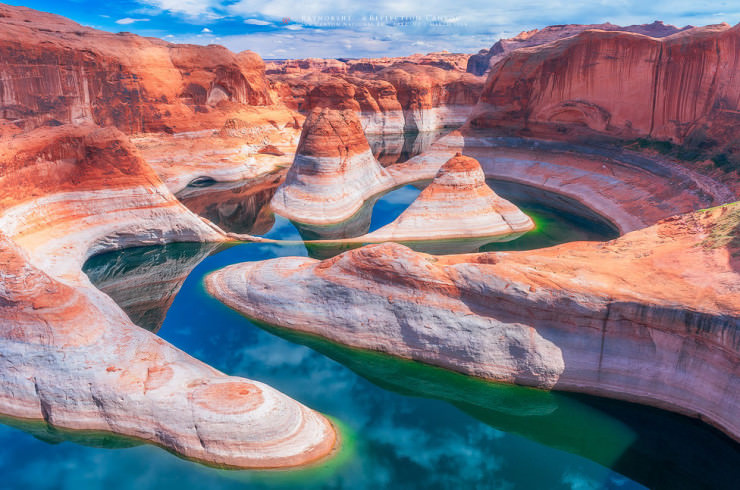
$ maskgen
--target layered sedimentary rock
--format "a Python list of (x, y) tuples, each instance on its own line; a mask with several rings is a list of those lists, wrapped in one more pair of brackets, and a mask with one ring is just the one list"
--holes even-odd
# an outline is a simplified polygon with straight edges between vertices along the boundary
[(220, 182), (234, 182), (262, 177), (291, 164), (294, 151), (300, 137), (300, 124), (304, 117), (281, 107), (267, 108), (245, 107), (230, 114), (230, 118), (219, 128), (174, 134), (150, 133), (137, 135), (131, 139), (145, 159), (173, 193), (181, 193), (190, 183), (206, 180)]
[(470, 114), (472, 106), (476, 103), (483, 85), (483, 79), (467, 73), (455, 65), (439, 66), (409, 62), (402, 59), (376, 70), (365, 72), (354, 70), (347, 73), (329, 73), (308, 69), (295, 73), (269, 75), (272, 86), (278, 96), (287, 106), (306, 113), (316, 106), (309, 100), (308, 95), (314, 86), (332, 81), (350, 85), (351, 89), (344, 98), (349, 101), (353, 99), (365, 131), (369, 133), (389, 133), (405, 131), (430, 131), (445, 127), (459, 127)]
[(500, 61), (492, 70), (470, 123), (475, 128), (496, 128), (521, 134), (580, 139), (601, 135), (623, 139), (645, 138), (663, 140), (709, 152), (726, 151), (730, 159), (740, 150), (736, 129), (740, 121), (740, 58), (737, 54), (740, 43), (740, 27), (723, 24), (692, 29), (660, 39), (624, 32), (586, 31), (566, 39), (536, 47), (516, 50)]
[[(274, 106), (264, 74), (264, 64), (257, 54), (247, 51), (235, 54), (221, 46), (180, 45), (126, 33), (114, 34), (85, 27), (64, 18), (20, 7), (1, 5), (0, 10), (0, 116), (0, 135), (16, 134), (42, 126), (89, 123), (115, 127), (136, 137), (135, 144), (173, 192), (180, 190), (191, 180), (205, 176), (218, 180), (235, 180), (252, 177), (290, 163), (299, 135), (299, 115), (281, 105)], [(282, 148), (284, 157), (259, 152), (267, 144)]]
[(397, 184), (433, 178), (440, 166), (458, 151), (479, 161), (487, 178), (512, 181), (543, 189), (579, 202), (613, 224), (622, 234), (649, 226), (666, 217), (736, 201), (740, 196), (737, 182), (722, 180), (659, 155), (641, 153), (624, 147), (612, 146), (599, 147), (562, 141), (549, 141), (516, 137), (497, 136), (490, 131), (465, 129), (454, 131), (436, 141), (427, 151), (403, 163), (387, 167)]
[(735, 438), (740, 438), (737, 407), (740, 402), (740, 240), (740, 204), (733, 204), (670, 219), (607, 243), (576, 242), (538, 251), (478, 254), (438, 257), (416, 253), (396, 243), (367, 246), (324, 261), (301, 258), (287, 258), (230, 266), (207, 277), (208, 290), (228, 305), (253, 318), (282, 327), (318, 335), (344, 345), (385, 352), (493, 380), (552, 389), (587, 392), (654, 405), (702, 418)]
[(327, 419), (261, 383), (225, 375), (182, 352), (132, 322), (111, 299), (94, 287), (80, 269), (90, 255), (127, 246), (183, 241), (226, 241), (224, 234), (180, 205), (119, 130), (85, 126), (39, 129), (0, 143), (0, 188), (7, 190), (0, 197), (0, 262), (4, 265), (0, 280), (0, 413), (8, 416), (46, 421), (54, 427), (111, 432), (155, 443), (184, 456), (219, 465), (245, 467), (276, 467), (303, 464), (330, 454), (337, 436)]
[(363, 132), (356, 112), (350, 109), (337, 110), (326, 107), (316, 107), (307, 118), (293, 164), (290, 169), (283, 184), (279, 187), (271, 202), (272, 208), (278, 213), (293, 220), (303, 223), (320, 225), (337, 223), (348, 219), (360, 209), (367, 198), (391, 186), (392, 179), (374, 158)]
[(444, 127), (460, 126), (469, 116), (471, 107), (477, 100), (481, 90), (480, 79), (471, 75), (433, 67), (410, 64), (390, 67), (379, 72), (376, 76), (391, 83), (397, 90), (399, 102), (403, 108), (405, 122), (404, 131), (429, 131)]
[(235, 54), (220, 46), (177, 45), (153, 38), (145, 38), (128, 33), (114, 34), (86, 27), (61, 17), (20, 7), (0, 6), (0, 52), (4, 61), (0, 78), (0, 113), (5, 121), (2, 128), (10, 132), (13, 128), (27, 130), (45, 124), (93, 122), (100, 125), (114, 125), (126, 133), (153, 132), (181, 132), (204, 128), (203, 120), (212, 117), (222, 117), (223, 110), (217, 107), (221, 103), (264, 105), (270, 102), (264, 75), (264, 64), (257, 54), (249, 52)]
[(415, 241), (486, 237), (517, 236), (534, 228), (534, 223), (512, 203), (498, 196), (486, 183), (484, 174), (477, 160), (458, 153), (441, 167), (434, 179), (395, 221), (363, 237), (369, 242), (388, 241)]
[(464, 71), (467, 65), (469, 55), (462, 53), (450, 53), (446, 51), (423, 54), (414, 54), (409, 56), (399, 57), (366, 58), (352, 59), (324, 59), (316, 58), (281, 60), (274, 60), (266, 63), (266, 75), (278, 75), (310, 72), (336, 74), (359, 73), (373, 73), (395, 64), (402, 63), (411, 63), (422, 65), (434, 66), (449, 70)]
[(467, 72), (480, 76), (485, 74), (499, 61), (512, 51), (521, 48), (537, 46), (575, 35), (586, 30), (620, 31), (637, 33), (656, 38), (665, 37), (693, 27), (689, 26), (680, 29), (671, 25), (667, 25), (660, 21), (656, 21), (651, 24), (624, 26), (620, 26), (609, 23), (584, 25), (574, 24), (549, 26), (542, 29), (537, 29), (522, 32), (513, 38), (498, 40), (489, 50), (482, 50), (478, 53), (469, 57), (467, 63)]

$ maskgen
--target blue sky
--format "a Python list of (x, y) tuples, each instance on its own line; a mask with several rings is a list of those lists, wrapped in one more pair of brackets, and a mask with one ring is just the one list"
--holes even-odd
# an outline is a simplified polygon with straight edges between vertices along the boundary
[(396, 56), (444, 50), (455, 52), (474, 52), (491, 46), (497, 39), (514, 35), (521, 31), (554, 24), (611, 22), (624, 25), (662, 20), (675, 25), (702, 25), (723, 22), (740, 23), (740, 0), (591, 0), (380, 0), (373, 3), (343, 0), (327, 2), (284, 0), (261, 1), (249, 0), (123, 0), (112, 2), (84, 0), (25, 0), (6, 2), (62, 15), (85, 25), (113, 32), (127, 31), (177, 42), (204, 44), (222, 44), (235, 51), (252, 49), (265, 58), (339, 57)]

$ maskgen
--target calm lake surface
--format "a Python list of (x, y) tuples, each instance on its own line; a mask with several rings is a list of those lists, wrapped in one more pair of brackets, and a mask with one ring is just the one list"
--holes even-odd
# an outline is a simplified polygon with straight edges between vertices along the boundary
[[(84, 269), (94, 283), (118, 302), (136, 323), (223, 372), (265, 382), (337, 421), (344, 444), (337, 457), (314, 468), (289, 471), (239, 471), (215, 469), (181, 459), (153, 445), (134, 445), (112, 436), (95, 439), (60, 433), (38, 424), (26, 427), (8, 419), (0, 428), (0, 466), (3, 488), (89, 489), (381, 489), (536, 489), (735, 488), (740, 478), (740, 451), (736, 443), (697, 421), (655, 409), (600, 398), (497, 385), (435, 368), (378, 354), (348, 349), (279, 329), (255, 325), (209, 296), (202, 287), (205, 274), (230, 264), (284, 256), (329, 255), (342, 250), (308, 250), (301, 241), (302, 236), (338, 232), (333, 230), (306, 230), (266, 210), (257, 200), (243, 206), (242, 221), (227, 213), (242, 230), (259, 226), (262, 235), (296, 242), (283, 244), (249, 243), (230, 247), (190, 244), (137, 248), (91, 258)], [(605, 240), (617, 236), (613, 229), (574, 204), (530, 188), (499, 182), (489, 182), (497, 191), (517, 204), (536, 221), (538, 229), (511, 242), (482, 245), (483, 250), (512, 250), (538, 248), (574, 240)], [(420, 192), (411, 184), (384, 195), (345, 231), (372, 230), (391, 222)]]

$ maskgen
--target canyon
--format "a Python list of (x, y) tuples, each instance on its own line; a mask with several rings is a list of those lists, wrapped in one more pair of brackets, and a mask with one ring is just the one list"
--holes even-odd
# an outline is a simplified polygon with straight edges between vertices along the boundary
[(626, 32), (590, 30), (546, 45), (516, 50), (493, 67), (469, 124), (477, 128), (493, 128), (516, 134), (545, 137), (561, 137), (574, 141), (602, 136), (627, 141), (640, 138), (684, 146), (698, 156), (712, 156), (715, 164), (731, 170), (736, 166), (740, 148), (736, 130), (740, 104), (737, 50), (740, 28), (723, 24), (686, 30), (660, 39)]
[[(160, 330), (186, 281), (212, 256), (252, 248), (207, 271), (205, 286), (213, 297), (279, 335), (300, 335), (344, 349), (340, 357), (356, 371), (384, 369), (352, 360), (371, 351), (445, 369), (466, 378), (535, 388), (537, 393), (576, 392), (649, 405), (703, 420), (736, 441), (740, 439), (740, 342), (740, 135), (739, 24), (678, 28), (660, 23), (623, 27), (607, 24), (553, 26), (504, 39), (475, 55), (443, 52), (371, 59), (262, 60), (258, 54), (93, 29), (56, 15), (0, 4), (0, 400), (0, 414), (23, 424), (32, 420), (57, 430), (110, 433), (159, 446), (184, 458), (223, 468), (284, 468), (322, 464), (346, 450), (341, 416), (321, 413), (263, 382), (223, 372), (161, 337)], [(620, 236), (610, 241), (569, 241), (542, 248), (488, 252), (478, 250), (542, 233), (542, 224), (516, 200), (502, 197), (507, 184), (516, 184), (577, 221), (603, 223)], [(399, 190), (413, 195), (394, 218), (378, 225), (374, 206)], [(508, 395), (490, 395), (487, 404), (517, 411)], [(109, 254), (133, 247), (141, 268)], [(441, 398), (433, 379), (416, 388), (424, 397)], [(175, 242), (196, 244), (192, 250), (161, 247)], [(408, 135), (416, 135), (414, 152), (405, 156)], [(316, 258), (287, 255), (296, 248)], [(480, 405), (466, 393), (460, 403)], [(546, 402), (531, 410), (552, 410)]]
[(670, 219), (606, 243), (573, 243), (538, 251), (444, 256), (424, 255), (394, 243), (363, 247), (323, 261), (293, 257), (230, 266), (209, 276), (206, 284), (212, 294), (252, 319), (322, 337), (343, 345), (386, 353), (493, 380), (550, 389), (591, 392), (693, 414), (731, 434), (738, 434), (738, 330), (740, 279), (740, 207), (735, 204)]
[(178, 241), (226, 242), (228, 237), (216, 227), (193, 214), (174, 197), (120, 130), (86, 125), (38, 129), (1, 143), (0, 153), (4, 166), (0, 184), (5, 191), (0, 202), (0, 253), (4, 265), (0, 293), (0, 334), (2, 374), (0, 412), (21, 419), (37, 419), (59, 428), (90, 431), (106, 431), (154, 443), (187, 457), (217, 465), (240, 467), (274, 467), (304, 464), (324, 457), (332, 451), (337, 437), (330, 421), (266, 385), (218, 372), (134, 324), (113, 300), (92, 285), (81, 269), (86, 259), (95, 254), (124, 247)]

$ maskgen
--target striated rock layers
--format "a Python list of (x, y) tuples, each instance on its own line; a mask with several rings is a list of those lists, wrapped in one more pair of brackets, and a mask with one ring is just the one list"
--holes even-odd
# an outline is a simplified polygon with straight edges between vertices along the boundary
[(242, 467), (281, 467), (310, 463), (330, 453), (337, 439), (333, 427), (325, 418), (266, 385), (241, 378), (227, 376), (185, 354), (144, 329), (135, 326), (113, 300), (94, 287), (80, 269), (89, 255), (128, 246), (179, 241), (225, 241), (224, 235), (189, 211), (173, 197), (120, 131), (110, 128), (62, 126), (34, 131), (0, 143), (0, 188), (5, 190), (0, 197), (0, 326), (0, 413), (17, 418), (44, 420), (54, 427), (111, 432), (157, 444), (183, 456), (218, 465)]
[(442, 65), (420, 64), (400, 60), (380, 69), (366, 72), (351, 70), (347, 73), (338, 73), (312, 70), (310, 65), (304, 72), (268, 75), (272, 86), (278, 96), (287, 106), (307, 113), (316, 106), (308, 97), (313, 88), (321, 84), (331, 83), (347, 85), (344, 98), (353, 104), (367, 133), (385, 133), (423, 131), (430, 131), (446, 127), (456, 127), (463, 124), (477, 101), (483, 86), (484, 79), (465, 72), (455, 65)]
[(317, 335), (345, 345), (383, 352), (498, 381), (552, 389), (586, 392), (649, 404), (702, 418), (739, 440), (740, 431), (737, 408), (740, 403), (740, 202), (669, 219), (607, 243), (576, 242), (537, 251), (478, 254), (438, 257), (416, 253), (396, 243), (367, 246), (324, 261), (301, 258), (287, 258), (230, 266), (207, 278), (208, 290), (228, 305), (253, 318), (279, 326)]
[(478, 53), (469, 57), (466, 68), (467, 72), (480, 76), (488, 73), (493, 66), (512, 51), (521, 48), (537, 46), (575, 35), (587, 30), (618, 31), (637, 33), (656, 38), (665, 37), (693, 27), (689, 26), (680, 29), (671, 25), (667, 25), (660, 21), (656, 21), (651, 24), (624, 26), (620, 26), (609, 23), (584, 25), (575, 24), (561, 25), (555, 25), (523, 32), (512, 38), (498, 40), (489, 50), (482, 50)]
[(503, 59), (492, 69), (470, 123), (473, 128), (497, 128), (524, 134), (567, 137), (572, 140), (597, 134), (624, 139), (641, 137), (668, 141), (706, 151), (740, 152), (740, 142), (736, 129), (740, 123), (740, 55), (740, 25), (733, 27), (723, 24), (692, 29), (660, 39), (624, 32), (587, 31), (563, 40), (536, 47), (516, 50)]
[(274, 106), (260, 57), (249, 51), (234, 53), (221, 46), (180, 45), (126, 33), (115, 34), (85, 27), (60, 16), (0, 4), (0, 136), (18, 134), (38, 127), (65, 124), (92, 124), (115, 127), (132, 136), (142, 155), (174, 193), (180, 190), (193, 180), (202, 177), (230, 181), (253, 177), (290, 163), (292, 155), (282, 156), (260, 152), (267, 144), (280, 148), (282, 153), (291, 154), (299, 135), (298, 114), (281, 105)]
[(510, 202), (498, 196), (486, 183), (484, 174), (477, 160), (458, 153), (441, 167), (434, 179), (399, 217), (389, 224), (363, 237), (367, 242), (392, 241), (418, 241), (484, 237), (517, 236), (534, 228), (534, 224), (531, 219)]
[(366, 199), (393, 185), (392, 178), (375, 159), (368, 144), (356, 113), (350, 109), (339, 110), (326, 107), (316, 107), (306, 120), (293, 163), (284, 182), (278, 189), (270, 203), (274, 211), (292, 220), (303, 223), (320, 225), (337, 223), (348, 219), (360, 209)]
[(0, 93), (0, 116), (4, 119), (3, 130), (7, 132), (13, 128), (27, 130), (46, 124), (93, 122), (102, 126), (113, 125), (128, 133), (190, 131), (203, 128), (203, 120), (223, 113), (216, 107), (222, 102), (253, 105), (264, 105), (270, 102), (264, 71), (264, 64), (257, 54), (247, 51), (235, 54), (220, 46), (177, 45), (153, 38), (145, 38), (128, 33), (114, 34), (86, 27), (58, 16), (20, 7), (1, 5), (0, 10)]

